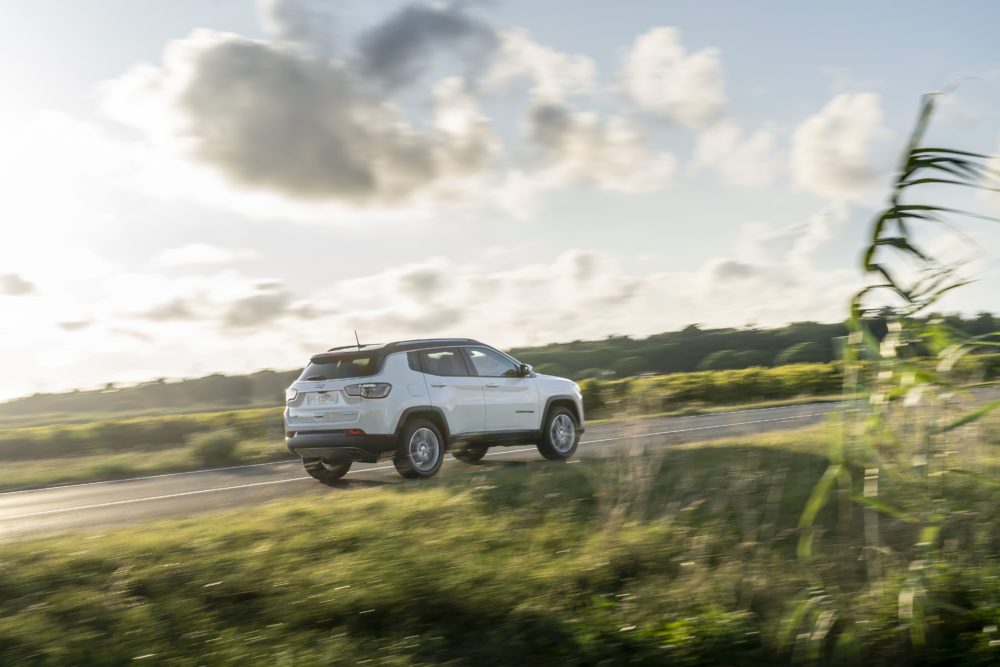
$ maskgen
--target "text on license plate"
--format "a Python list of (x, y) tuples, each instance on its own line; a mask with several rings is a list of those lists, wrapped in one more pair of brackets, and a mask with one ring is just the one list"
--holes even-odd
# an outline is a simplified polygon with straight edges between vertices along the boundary
[(332, 393), (312, 393), (308, 395), (308, 405), (326, 405), (339, 403), (338, 394), (330, 392)]

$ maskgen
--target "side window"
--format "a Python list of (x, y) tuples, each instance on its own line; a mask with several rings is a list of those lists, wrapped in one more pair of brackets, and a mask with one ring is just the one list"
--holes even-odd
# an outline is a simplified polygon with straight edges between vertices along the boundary
[(417, 352), (407, 352), (407, 359), (409, 367), (411, 370), (419, 372), (421, 371), (420, 361)]
[(518, 366), (509, 359), (493, 350), (482, 348), (466, 348), (470, 358), (479, 376), (488, 377), (518, 377)]
[(455, 348), (438, 349), (418, 352), (423, 372), (441, 376), (468, 376), (469, 374), (459, 349)]

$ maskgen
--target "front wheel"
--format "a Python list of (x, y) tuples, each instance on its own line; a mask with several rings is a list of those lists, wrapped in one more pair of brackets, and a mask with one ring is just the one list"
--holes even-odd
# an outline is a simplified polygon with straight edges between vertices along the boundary
[(401, 435), (398, 449), (394, 458), (394, 464), (399, 474), (408, 479), (432, 478), (439, 470), (443, 462), (445, 449), (444, 440), (439, 430), (432, 422), (422, 419), (415, 419), (407, 424)]
[(352, 464), (351, 462), (337, 463), (332, 463), (320, 458), (302, 459), (306, 471), (309, 475), (323, 483), (328, 484), (336, 481), (342, 478), (349, 470)]
[(579, 440), (579, 435), (576, 418), (570, 410), (565, 407), (557, 406), (548, 413), (538, 447), (539, 452), (547, 459), (554, 460), (566, 460), (574, 454), (578, 446)]

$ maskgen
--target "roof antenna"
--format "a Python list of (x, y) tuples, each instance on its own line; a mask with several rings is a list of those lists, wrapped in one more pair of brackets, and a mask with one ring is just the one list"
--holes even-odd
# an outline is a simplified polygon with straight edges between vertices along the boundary
[(361, 346), (359, 338), (357, 332), (357, 330), (354, 330), (356, 341), (356, 343), (359, 351), (361, 348)]

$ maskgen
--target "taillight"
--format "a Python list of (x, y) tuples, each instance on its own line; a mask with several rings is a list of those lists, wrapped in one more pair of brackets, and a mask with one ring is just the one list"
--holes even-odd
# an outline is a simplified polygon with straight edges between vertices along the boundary
[(347, 395), (373, 399), (384, 398), (389, 395), (392, 387), (390, 383), (365, 383), (345, 386), (344, 391)]
[(286, 403), (294, 401), (298, 393), (297, 389), (291, 388), (286, 389), (285, 395), (286, 399)]

